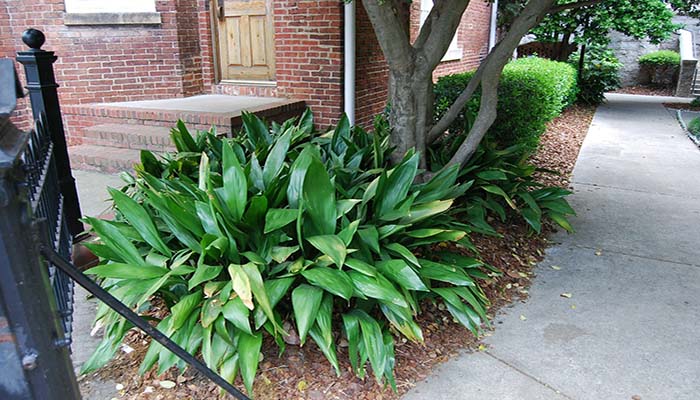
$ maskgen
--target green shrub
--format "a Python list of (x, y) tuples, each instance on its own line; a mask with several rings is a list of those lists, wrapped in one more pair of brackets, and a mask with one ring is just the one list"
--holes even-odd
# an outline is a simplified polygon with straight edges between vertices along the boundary
[(690, 102), (690, 106), (695, 107), (700, 107), (700, 97), (696, 97)]
[(677, 78), (677, 74), (680, 66), (680, 56), (677, 52), (669, 50), (661, 50), (641, 56), (638, 60), (641, 67), (641, 78), (643, 82), (648, 82), (655, 85), (668, 87), (672, 87)]
[[(143, 314), (164, 304), (171, 312), (158, 323), (158, 328), (191, 353), (200, 351), (205, 363), (231, 382), (239, 373), (249, 393), (255, 376), (264, 334), (271, 336), (281, 351), (285, 349), (286, 326), (293, 326), (303, 344), (310, 336), (340, 376), (335, 331), (342, 331), (348, 343), (348, 357), (357, 376), (364, 377), (367, 360), (377, 381), (385, 380), (394, 387), (394, 335), (401, 335), (414, 342), (423, 342), (422, 331), (415, 321), (422, 300), (429, 298), (442, 302), (455, 319), (476, 334), (486, 318), (487, 299), (479, 285), (479, 279), (487, 278), (487, 266), (474, 258), (437, 251), (415, 253), (422, 246), (451, 241), (459, 247), (470, 245), (466, 236), (470, 229), (448, 213), (455, 199), (463, 195), (468, 186), (457, 184), (458, 168), (446, 169), (424, 184), (413, 183), (418, 170), (418, 155), (409, 152), (400, 164), (388, 168), (384, 160), (389, 151), (386, 125), (379, 120), (373, 135), (349, 126), (346, 118), (334, 129), (322, 135), (314, 134), (311, 116), (308, 112), (297, 122), (291, 120), (268, 129), (255, 115), (244, 115), (244, 132), (236, 139), (218, 139), (213, 132), (200, 132), (193, 138), (182, 123), (171, 133), (178, 152), (161, 159), (142, 151), (142, 164), (123, 190), (110, 189), (116, 212), (114, 222), (86, 218), (100, 241), (89, 245), (102, 263), (86, 272), (102, 279), (102, 285), (124, 303)], [(95, 321), (106, 328), (104, 339), (90, 360), (82, 367), (84, 372), (100, 367), (113, 357), (130, 326), (114, 312), (101, 305)], [(152, 343), (139, 370), (143, 373), (158, 363), (158, 374), (183, 363), (157, 343)]]
[(693, 135), (697, 137), (700, 137), (700, 117), (695, 117), (688, 123), (687, 128), (689, 132)]
[[(604, 93), (616, 89), (620, 87), (620, 81), (618, 73), (622, 65), (615, 56), (613, 51), (603, 47), (590, 47), (585, 54), (583, 68), (578, 77), (578, 100), (586, 104), (597, 105), (604, 101)], [(574, 52), (569, 58), (569, 63), (578, 69), (580, 55)]]
[(639, 64), (645, 66), (655, 66), (672, 67), (676, 67), (680, 65), (680, 53), (670, 50), (660, 50), (640, 56), (638, 60)]
[[(558, 115), (567, 106), (576, 100), (576, 70), (568, 64), (534, 57), (529, 57), (512, 61), (504, 68), (498, 92), (497, 118), (488, 134), (502, 147), (508, 147), (517, 143), (524, 152), (532, 152), (537, 148), (540, 136), (546, 128), (546, 123)], [(435, 86), (435, 118), (439, 119), (467, 85), (474, 72), (468, 72), (440, 78)], [(461, 134), (468, 131), (478, 111), (479, 99), (476, 95), (468, 104), (461, 114), (449, 128), (450, 135)]]

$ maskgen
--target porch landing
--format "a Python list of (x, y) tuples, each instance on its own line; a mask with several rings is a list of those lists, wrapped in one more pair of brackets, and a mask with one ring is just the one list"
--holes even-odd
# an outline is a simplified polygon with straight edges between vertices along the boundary
[(73, 169), (94, 170), (111, 173), (130, 169), (139, 159), (139, 154), (142, 149), (159, 152), (172, 150), (174, 146), (170, 140), (170, 130), (178, 120), (183, 120), (191, 130), (207, 130), (214, 126), (218, 134), (229, 136), (241, 126), (241, 112), (246, 111), (254, 113), (262, 118), (279, 122), (301, 114), (306, 107), (304, 101), (281, 98), (242, 96), (233, 96), (212, 94), (181, 98), (64, 106), (64, 116), (71, 146), (69, 150)]

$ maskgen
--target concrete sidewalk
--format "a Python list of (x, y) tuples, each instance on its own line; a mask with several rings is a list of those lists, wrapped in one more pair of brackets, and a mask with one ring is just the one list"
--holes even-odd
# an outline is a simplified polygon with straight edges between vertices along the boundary
[[(572, 235), (560, 234), (553, 238), (559, 244), (549, 249), (546, 258), (536, 269), (537, 274), (527, 302), (515, 305), (496, 318), (496, 333), (486, 339), (488, 351), (463, 355), (443, 365), (406, 395), (404, 399), (464, 399), (523, 400), (546, 399), (695, 400), (700, 398), (700, 207), (700, 152), (684, 134), (675, 120), (660, 104), (664, 99), (642, 96), (608, 95), (609, 102), (598, 109), (574, 170), (572, 205), (579, 215), (572, 221), (577, 233)], [(571, 299), (560, 297), (561, 293), (572, 293)]]

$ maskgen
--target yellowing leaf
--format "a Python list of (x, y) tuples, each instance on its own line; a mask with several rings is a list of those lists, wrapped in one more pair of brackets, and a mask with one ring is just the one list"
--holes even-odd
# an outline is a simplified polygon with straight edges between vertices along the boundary
[(302, 380), (298, 382), (297, 387), (298, 390), (303, 392), (304, 391), (307, 389), (308, 385), (306, 381)]
[(252, 299), (252, 293), (249, 278), (240, 265), (232, 264), (228, 267), (228, 271), (231, 277), (233, 289), (243, 302), (243, 303), (248, 309), (253, 310), (254, 306)]

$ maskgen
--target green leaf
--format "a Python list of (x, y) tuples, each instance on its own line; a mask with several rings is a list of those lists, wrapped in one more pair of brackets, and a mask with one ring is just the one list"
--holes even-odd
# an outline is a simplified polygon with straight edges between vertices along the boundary
[(454, 266), (434, 262), (422, 259), (420, 261), (422, 267), (418, 272), (420, 276), (426, 279), (436, 280), (438, 281), (450, 283), (460, 286), (473, 286), (475, 285), (472, 279), (467, 276), (462, 269)]
[(223, 153), (222, 166), (223, 190), (220, 192), (226, 206), (236, 222), (240, 221), (245, 209), (247, 198), (247, 194), (248, 186), (245, 174), (231, 146), (228, 141), (224, 141), (222, 149)]
[(150, 216), (144, 207), (122, 192), (112, 188), (107, 188), (117, 208), (128, 221), (137, 231), (142, 238), (149, 244), (163, 254), (169, 257), (172, 253), (162, 239)]
[(296, 220), (298, 213), (298, 209), (282, 209), (270, 208), (267, 212), (265, 219), (265, 224), (264, 233), (266, 234), (281, 228)]
[(562, 198), (559, 199), (543, 201), (540, 204), (541, 208), (550, 210), (557, 213), (565, 215), (567, 214), (574, 215), (576, 214), (569, 204), (566, 199)]
[(293, 290), (291, 297), (294, 314), (302, 347), (305, 342), (307, 334), (312, 325), (315, 321), (321, 302), (323, 295), (323, 290), (314, 286), (302, 284)]
[(537, 233), (541, 233), (541, 214), (531, 208), (527, 207), (529, 208), (524, 208), (520, 210), (521, 214), (526, 221)]
[(486, 185), (481, 187), (484, 191), (498, 195), (502, 197), (507, 203), (511, 208), (516, 209), (517, 207), (513, 201), (500, 187), (493, 185)]
[(345, 265), (353, 269), (354, 270), (371, 277), (376, 277), (377, 271), (375, 267), (363, 261), (357, 259), (351, 258), (346, 258)]
[(222, 311), (224, 318), (233, 324), (237, 328), (247, 333), (252, 335), (249, 318), (249, 310), (243, 303), (240, 297), (236, 297), (230, 300), (223, 305)]
[(251, 335), (241, 332), (239, 340), (238, 350), (239, 358), (239, 366), (244, 384), (249, 395), (252, 395), (252, 388), (254, 379), (257, 371), (262, 341), (262, 335), (259, 331), (255, 335)]
[[(270, 302), (271, 307), (274, 308), (285, 295), (295, 280), (294, 276), (289, 278), (271, 279), (266, 280), (264, 286)], [(261, 308), (256, 308), (254, 316), (256, 330), (257, 329), (265, 324), (267, 317)]]
[(403, 297), (390, 282), (379, 273), (374, 278), (355, 271), (349, 271), (348, 273), (357, 292), (362, 295), (368, 297), (392, 303), (403, 308), (409, 306)]
[(204, 282), (209, 281), (215, 278), (220, 274), (223, 269), (223, 266), (212, 266), (204, 264), (199, 264), (196, 268), (193, 276), (189, 279), (188, 284), (188, 290), (192, 290), (196, 286)]
[(170, 330), (174, 331), (179, 329), (187, 320), (194, 310), (200, 303), (202, 299), (202, 291), (198, 291), (181, 298), (171, 309)]
[(329, 235), (335, 233), (336, 217), (336, 207), (335, 188), (331, 182), (327, 172), (324, 166), (320, 161), (313, 159), (308, 167), (303, 187), (303, 195), (305, 208), (311, 220), (310, 233), (318, 235)]
[(331, 139), (331, 147), (335, 154), (342, 157), (345, 153), (347, 149), (347, 145), (346, 141), (350, 141), (350, 124), (347, 115), (343, 114), (338, 122)]
[(574, 231), (573, 227), (571, 225), (565, 215), (555, 212), (551, 211), (547, 211), (546, 215), (555, 222), (570, 233), (573, 233)]
[(410, 290), (423, 291), (428, 291), (428, 289), (413, 269), (403, 260), (388, 260), (386, 261), (380, 261), (376, 263), (376, 266), (379, 271), (391, 280), (403, 287)]
[(380, 384), (385, 370), (385, 365), (387, 358), (385, 351), (383, 337), (381, 328), (377, 321), (359, 309), (351, 311), (357, 315), (361, 329), (363, 343), (368, 355), (376, 381)]
[(371, 226), (357, 231), (361, 241), (365, 244), (373, 251), (377, 254), (381, 253), (380, 252), (379, 241), (379, 234), (375, 226)]
[(239, 368), (239, 355), (240, 354), (236, 353), (224, 360), (220, 368), (219, 373), (227, 382), (232, 383), (234, 382)]
[(246, 307), (250, 310), (254, 310), (254, 305), (252, 299), (251, 283), (247, 274), (243, 270), (241, 265), (231, 264), (228, 268), (229, 275), (231, 276), (232, 284), (233, 289)]
[(258, 304), (268, 318), (273, 324), (277, 330), (281, 332), (282, 328), (276, 325), (271, 303), (266, 291), (261, 274), (257, 266), (251, 262), (242, 266), (243, 270), (249, 279), (252, 291)]
[(348, 301), (353, 294), (353, 282), (347, 273), (340, 270), (323, 267), (316, 267), (302, 271), (301, 274), (311, 283)]
[(276, 246), (271, 249), (271, 258), (276, 262), (280, 264), (284, 262), (293, 254), (299, 250), (299, 246), (288, 247), (280, 246)]
[(119, 261), (123, 261), (129, 264), (142, 266), (147, 265), (134, 245), (114, 226), (103, 220), (88, 217), (86, 220), (100, 237), (105, 246), (109, 248), (112, 253), (120, 257)]
[(277, 178), (283, 166), (290, 145), (291, 137), (291, 131), (287, 130), (282, 136), (275, 140), (275, 143), (267, 157), (263, 169), (263, 180), (265, 187), (269, 187), (273, 180)]
[(402, 245), (398, 243), (389, 243), (384, 246), (391, 252), (396, 254), (400, 256), (404, 259), (409, 263), (417, 268), (421, 268), (421, 265), (418, 260), (412, 252), (408, 249)]
[(251, 143), (257, 148), (269, 145), (272, 141), (271, 135), (262, 120), (252, 113), (246, 112), (242, 112), (241, 117), (244, 129), (246, 132)]
[(287, 196), (288, 202), (291, 208), (298, 208), (302, 197), (304, 181), (307, 173), (308, 168), (312, 161), (315, 155), (314, 152), (315, 148), (311, 146), (307, 146), (302, 151), (294, 162), (290, 168), (289, 179), (289, 183), (287, 187)]
[(85, 271), (85, 274), (94, 275), (103, 278), (128, 279), (144, 279), (159, 278), (170, 271), (166, 268), (149, 265), (133, 265), (118, 263), (108, 263), (110, 264), (99, 265)]
[(358, 227), (361, 220), (357, 219), (349, 224), (338, 233), (338, 237), (342, 240), (345, 246), (349, 246), (353, 239)]
[(484, 180), (508, 180), (507, 176), (506, 175), (503, 171), (499, 170), (484, 170), (477, 173), (476, 172), (476, 176)]
[(348, 342), (348, 356), (354, 372), (358, 375), (360, 374), (360, 368), (358, 356), (360, 340), (360, 329), (358, 317), (352, 313), (347, 313), (342, 315), (346, 337)]
[(440, 214), (446, 211), (451, 207), (453, 200), (441, 200), (439, 201), (434, 201), (413, 206), (410, 210), (409, 215), (398, 222), (401, 224), (412, 224), (435, 215)]
[(347, 249), (342, 239), (335, 235), (322, 235), (309, 237), (306, 239), (316, 248), (324, 254), (331, 258), (338, 267), (342, 267), (347, 254)]
[(383, 186), (380, 181), (380, 187), (377, 192), (375, 200), (375, 209), (378, 216), (380, 217), (394, 210), (397, 205), (406, 198), (417, 172), (419, 158), (419, 154), (413, 154), (404, 159), (401, 163), (391, 170)]
[(218, 297), (205, 300), (202, 308), (201, 317), (201, 325), (206, 328), (213, 324), (220, 314), (221, 314), (223, 305), (221, 300)]

